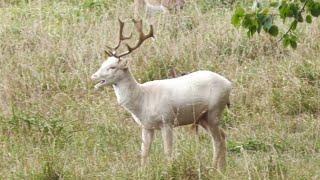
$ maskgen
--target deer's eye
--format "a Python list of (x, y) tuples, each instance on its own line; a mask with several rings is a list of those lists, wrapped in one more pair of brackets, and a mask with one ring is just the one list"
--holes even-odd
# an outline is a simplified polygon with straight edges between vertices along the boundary
[(109, 69), (115, 69), (117, 67), (109, 67)]

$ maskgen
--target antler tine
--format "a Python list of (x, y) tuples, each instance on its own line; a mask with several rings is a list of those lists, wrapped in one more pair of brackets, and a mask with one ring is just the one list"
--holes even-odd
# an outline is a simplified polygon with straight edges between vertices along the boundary
[(109, 46), (105, 46), (110, 50), (109, 53), (111, 50), (111, 54), (115, 54), (115, 52), (120, 46), (122, 41), (125, 40), (130, 39), (132, 36), (132, 34), (131, 34), (127, 37), (123, 35), (124, 22), (121, 21), (119, 17), (118, 19), (120, 27), (119, 32), (119, 40), (117, 45), (113, 48)]
[[(104, 51), (107, 56), (109, 56), (109, 57), (113, 55), (113, 53), (111, 52), (112, 51), (106, 50)], [(108, 46), (108, 48), (109, 48), (109, 47)]]
[(135, 27), (139, 34), (139, 39), (136, 45), (132, 47), (127, 44), (125, 44), (128, 50), (128, 51), (123, 53), (119, 55), (117, 55), (117, 57), (121, 57), (129, 54), (136, 49), (147, 39), (151, 37), (154, 37), (153, 32), (153, 27), (154, 26), (150, 25), (150, 29), (148, 34), (144, 34), (143, 32), (143, 28), (141, 27), (143, 27), (142, 20), (137, 21), (133, 19), (133, 21), (135, 25)]
[(130, 39), (132, 37), (132, 33), (127, 37), (126, 38), (123, 34), (124, 22), (122, 22), (119, 18), (118, 20), (120, 25), (119, 36), (119, 41), (116, 47), (114, 48), (115, 50), (118, 49), (122, 41), (125, 40)]

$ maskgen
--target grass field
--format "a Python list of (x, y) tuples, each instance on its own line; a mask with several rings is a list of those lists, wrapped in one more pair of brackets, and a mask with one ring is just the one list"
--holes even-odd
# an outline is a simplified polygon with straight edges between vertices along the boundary
[[(297, 50), (283, 48), (276, 40), (263, 33), (248, 39), (244, 30), (234, 28), (230, 22), (233, 5), (216, 1), (201, 0), (188, 3), (184, 10), (175, 15), (156, 15), (149, 19), (155, 26), (156, 41), (148, 41), (141, 48), (131, 55), (130, 68), (139, 82), (167, 78), (170, 70), (173, 66), (179, 72), (188, 72), (205, 69), (224, 75), (234, 83), (231, 98), (231, 108), (225, 112), (221, 124), (227, 133), (228, 154), (226, 171), (221, 175), (209, 168), (212, 164), (212, 151), (210, 137), (202, 130), (197, 137), (188, 126), (175, 129), (174, 161), (171, 166), (166, 166), (160, 134), (157, 134), (151, 150), (149, 167), (140, 168), (139, 154), (140, 148), (140, 129), (127, 112), (116, 103), (115, 95), (111, 86), (95, 92), (90, 77), (104, 59), (104, 47), (115, 43), (118, 30), (117, 16), (126, 19), (132, 16), (132, 1), (98, 0), (32, 0), (0, 0), (0, 150), (0, 179), (291, 179), (320, 179), (320, 31), (319, 20), (311, 25), (298, 25), (300, 38)], [(128, 25), (126, 33), (133, 28)]]

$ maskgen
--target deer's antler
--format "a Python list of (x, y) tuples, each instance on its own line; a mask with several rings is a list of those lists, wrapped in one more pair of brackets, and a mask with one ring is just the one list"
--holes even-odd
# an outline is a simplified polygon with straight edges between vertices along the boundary
[(115, 55), (116, 51), (120, 46), (122, 41), (129, 39), (133, 36), (132, 35), (131, 33), (127, 38), (124, 34), (123, 36), (124, 21), (123, 23), (120, 19), (118, 19), (120, 27), (119, 32), (119, 39), (118, 43), (114, 48), (107, 46), (106, 47), (110, 50), (105, 50), (105, 53), (109, 55), (110, 56)]
[(139, 39), (135, 46), (132, 47), (127, 44), (126, 45), (126, 46), (128, 50), (128, 51), (123, 53), (119, 55), (114, 55), (119, 58), (129, 54), (136, 49), (147, 39), (151, 37), (154, 37), (153, 32), (153, 27), (154, 26), (150, 25), (150, 29), (148, 34), (144, 34), (143, 31), (143, 27), (142, 20), (138, 20), (138, 21), (133, 19), (133, 20), (135, 27), (139, 34)]

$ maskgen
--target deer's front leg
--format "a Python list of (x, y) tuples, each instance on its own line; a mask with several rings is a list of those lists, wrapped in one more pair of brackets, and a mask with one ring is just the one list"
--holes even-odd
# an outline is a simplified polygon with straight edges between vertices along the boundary
[(142, 137), (141, 154), (141, 165), (144, 166), (146, 164), (148, 156), (152, 141), (153, 141), (154, 134), (154, 130), (146, 129), (143, 128), (142, 131)]
[(161, 129), (162, 136), (164, 145), (164, 151), (169, 161), (170, 159), (171, 161), (172, 152), (173, 136), (173, 129), (172, 125), (168, 124), (164, 124), (164, 125)]

